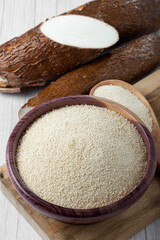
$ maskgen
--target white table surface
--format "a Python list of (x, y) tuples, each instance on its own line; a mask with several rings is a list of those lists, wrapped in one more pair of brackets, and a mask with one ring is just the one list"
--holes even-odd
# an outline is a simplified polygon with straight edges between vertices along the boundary
[[(45, 19), (76, 7), (88, 1), (86, 0), (0, 0), (0, 44), (1, 44), (10, 39), (23, 33), (27, 30), (33, 27)], [(40, 88), (35, 88), (24, 90), (18, 94), (6, 94), (0, 93), (0, 161), (0, 165), (3, 165), (5, 162), (5, 152), (7, 140), (13, 128), (18, 120), (18, 111), (23, 104), (31, 97), (35, 95), (42, 87)], [(38, 240), (42, 239), (39, 236), (26, 221), (18, 212), (0, 192), (0, 240)], [(131, 238), (130, 240), (160, 240), (160, 219), (159, 219)]]

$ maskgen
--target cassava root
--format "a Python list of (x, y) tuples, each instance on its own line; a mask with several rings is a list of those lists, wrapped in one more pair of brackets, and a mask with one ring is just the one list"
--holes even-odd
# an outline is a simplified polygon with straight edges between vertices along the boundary
[[(0, 84), (0, 88), (18, 88), (44, 85), (48, 80), (52, 80), (82, 64), (98, 56), (104, 49), (94, 49), (69, 46), (56, 42), (52, 40), (42, 33), (44, 26), (49, 23), (50, 19), (48, 21), (37, 26), (21, 36), (13, 39), (0, 46), (0, 75), (1, 79)], [(160, 23), (159, 19), (160, 13), (160, 0), (131, 0), (129, 1), (125, 0), (95, 0), (66, 13), (67, 14), (74, 14), (78, 16), (85, 16), (94, 18), (95, 20), (99, 20), (109, 24), (117, 29), (121, 41), (127, 41), (139, 36), (152, 32), (160, 28)]]
[(125, 45), (111, 51), (107, 54), (99, 59), (95, 60), (90, 63), (64, 75), (55, 82), (52, 83), (42, 91), (38, 93), (35, 97), (29, 100), (20, 110), (19, 115), (21, 117), (30, 110), (34, 107), (44, 102), (60, 97), (71, 95), (84, 94), (88, 94), (90, 90), (93, 86), (101, 81), (109, 79), (119, 79), (123, 80), (127, 82), (131, 82), (141, 77), (150, 72), (160, 65), (160, 37), (157, 33), (153, 33), (132, 41)]

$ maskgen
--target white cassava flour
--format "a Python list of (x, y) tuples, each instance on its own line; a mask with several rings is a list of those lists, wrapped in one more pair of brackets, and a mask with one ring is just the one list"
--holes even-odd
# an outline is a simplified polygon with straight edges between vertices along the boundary
[(152, 131), (153, 125), (152, 118), (151, 114), (147, 106), (135, 95), (128, 90), (120, 86), (112, 85), (106, 85), (98, 87), (96, 90), (95, 89), (94, 96), (96, 96), (106, 98), (110, 100), (114, 101), (124, 106), (129, 109), (134, 113), (142, 120), (149, 130), (151, 133)]
[(84, 105), (74, 105), (54, 110), (44, 115), (38, 119), (30, 126), (22, 137), (17, 148), (16, 159), (17, 167), (20, 175), (26, 185), (38, 196), (47, 201), (60, 206), (72, 208), (90, 208), (103, 206), (115, 202), (130, 193), (141, 181), (146, 171), (147, 163), (147, 153), (145, 145), (138, 131), (132, 123), (117, 113), (107, 109), (94, 106)]

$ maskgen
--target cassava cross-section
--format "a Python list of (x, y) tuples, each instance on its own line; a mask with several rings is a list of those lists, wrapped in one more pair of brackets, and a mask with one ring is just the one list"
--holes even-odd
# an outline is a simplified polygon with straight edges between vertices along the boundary
[[(0, 88), (20, 88), (28, 86), (37, 86), (44, 85), (46, 81), (54, 79), (58, 76), (63, 74), (71, 70), (77, 66), (96, 57), (107, 47), (115, 43), (116, 35), (112, 38), (108, 38), (105, 46), (104, 42), (99, 42), (95, 35), (98, 36), (95, 32), (99, 32), (100, 28), (96, 26), (93, 39), (85, 34), (86, 39), (81, 40), (76, 38), (67, 32), (65, 41), (61, 41), (64, 36), (64, 31), (62, 34), (62, 29), (67, 30), (64, 23), (63, 28), (59, 28), (60, 24), (53, 30), (56, 32), (50, 31), (55, 24), (55, 17), (45, 22), (40, 24), (26, 33), (19, 37), (15, 38), (0, 46)], [(90, 17), (104, 22), (101, 26), (106, 23), (117, 29), (121, 40), (126, 41), (147, 33), (149, 33), (160, 28), (160, 23), (159, 19), (160, 11), (160, 0), (129, 0), (94, 0), (63, 15), (64, 16), (69, 14), (79, 16), (79, 22), (81, 22), (84, 16)], [(80, 38), (84, 37), (78, 25), (77, 29), (80, 34)], [(112, 31), (109, 31), (108, 25), (106, 25), (106, 31), (108, 31), (109, 36)], [(73, 24), (73, 30), (76, 24)]]
[(68, 14), (52, 18), (36, 28), (31, 30), (20, 37), (12, 40), (1, 46), (0, 53), (0, 77), (1, 75), (0, 87), (19, 87), (43, 85), (47, 79), (50, 79), (71, 69), (78, 65), (87, 61), (95, 57), (105, 49), (115, 44), (119, 39), (118, 33), (116, 29), (110, 25), (94, 18), (84, 16)]
[(101, 49), (106, 48), (111, 46), (117, 42), (119, 38), (118, 33), (114, 28), (107, 24), (97, 19), (84, 16), (75, 15), (67, 14), (69, 15), (64, 15), (56, 17), (53, 18), (45, 22), (40, 28), (43, 34), (52, 40), (61, 44), (64, 45), (75, 47), (83, 49), (83, 48), (94, 49)]
[(71, 95), (84, 94), (88, 94), (91, 88), (96, 84), (101, 81), (109, 79), (121, 79), (127, 82), (130, 82), (139, 78), (143, 76), (153, 70), (160, 65), (160, 37), (157, 33), (153, 33), (132, 41), (125, 45), (111, 51), (104, 56), (94, 61), (71, 72), (66, 74), (51, 84), (33, 98), (28, 101), (21, 109), (19, 113), (19, 118), (23, 117), (26, 113), (34, 107), (44, 102), (60, 97)]

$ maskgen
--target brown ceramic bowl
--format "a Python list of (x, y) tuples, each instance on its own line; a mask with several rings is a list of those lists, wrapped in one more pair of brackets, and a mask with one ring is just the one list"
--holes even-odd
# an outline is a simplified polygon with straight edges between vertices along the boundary
[[(156, 153), (154, 141), (150, 132), (140, 123), (138, 118), (134, 115), (121, 106), (111, 101), (106, 101), (104, 102), (96, 98), (88, 96), (71, 96), (53, 100), (45, 103), (35, 108), (25, 115), (17, 124), (11, 134), (8, 143), (6, 153), (6, 158), (7, 166), (10, 178), (13, 184), (17, 191), (26, 202), (35, 209), (44, 214), (52, 218), (65, 222), (77, 224), (85, 224), (92, 223), (104, 220), (112, 217), (122, 212), (126, 209), (133, 205), (143, 194), (146, 190), (150, 184), (153, 177), (155, 173), (156, 167)], [(80, 105), (82, 104), (93, 105), (110, 109), (122, 115), (126, 118), (133, 123), (138, 130), (142, 137), (145, 143), (147, 149), (147, 153), (148, 165), (145, 176), (139, 184), (133, 191), (123, 198), (118, 201), (108, 205), (97, 208), (89, 209), (76, 209), (66, 208), (56, 205), (50, 203), (40, 198), (33, 193), (23, 182), (20, 176), (16, 167), (15, 158), (15, 154), (18, 142), (24, 132), (29, 125), (42, 115), (54, 109), (60, 108), (69, 105)]]

